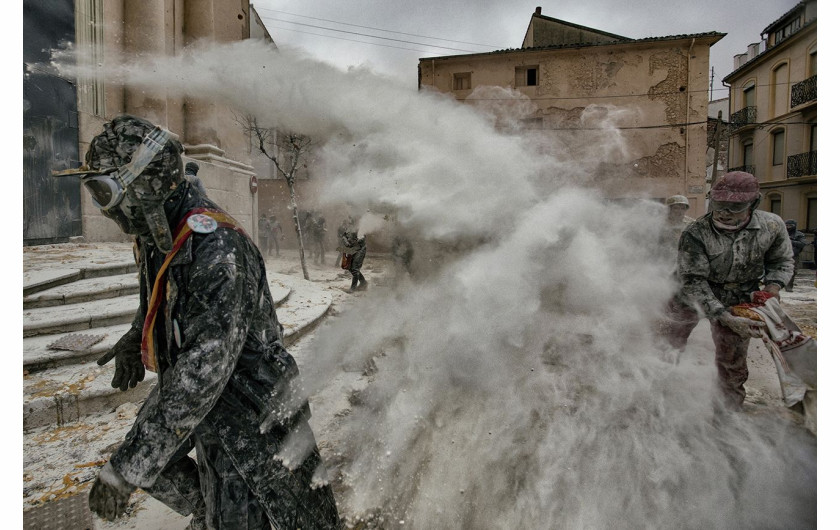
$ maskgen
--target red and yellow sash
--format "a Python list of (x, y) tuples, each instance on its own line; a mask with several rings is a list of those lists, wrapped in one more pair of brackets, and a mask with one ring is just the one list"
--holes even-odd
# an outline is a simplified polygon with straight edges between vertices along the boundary
[(206, 208), (196, 208), (188, 212), (179, 223), (175, 231), (175, 236), (172, 249), (167, 255), (156, 277), (149, 302), (143, 328), (141, 348), (141, 355), (144, 366), (150, 371), (157, 372), (157, 362), (155, 353), (153, 336), (156, 317), (163, 298), (161, 293), (166, 270), (174, 257), (193, 232), (193, 230), (187, 222), (190, 217), (197, 214), (203, 214), (215, 220), (219, 228), (231, 228), (248, 237), (247, 233), (236, 223), (235, 219), (223, 211)]

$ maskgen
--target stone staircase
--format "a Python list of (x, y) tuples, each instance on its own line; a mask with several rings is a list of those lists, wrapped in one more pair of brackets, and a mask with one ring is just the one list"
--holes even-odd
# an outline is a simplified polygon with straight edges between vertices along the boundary
[[(128, 329), (138, 306), (139, 289), (136, 266), (130, 253), (112, 257), (106, 265), (91, 263), (65, 267), (60, 263), (50, 266), (42, 266), (39, 271), (24, 274), (23, 327), (23, 433), (42, 427), (60, 427), (72, 424), (89, 415), (110, 413), (123, 403), (143, 401), (156, 381), (156, 373), (147, 372), (145, 379), (134, 388), (124, 392), (110, 386), (114, 368), (113, 361), (101, 367), (95, 363)], [(286, 344), (291, 344), (324, 316), (332, 303), (332, 296), (325, 290), (300, 278), (268, 272), (271, 291), (277, 310), (278, 318), (283, 325)], [(54, 349), (49, 346), (72, 333), (100, 338), (98, 342), (80, 351)]]

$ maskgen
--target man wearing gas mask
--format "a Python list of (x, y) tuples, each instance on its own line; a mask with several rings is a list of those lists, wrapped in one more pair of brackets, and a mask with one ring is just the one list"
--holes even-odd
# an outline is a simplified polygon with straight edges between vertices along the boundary
[(701, 314), (709, 318), (715, 347), (715, 359), (720, 385), (727, 405), (739, 410), (745, 398), (744, 384), (748, 378), (747, 353), (750, 337), (760, 337), (759, 322), (733, 315), (729, 309), (738, 304), (751, 302), (751, 293), (763, 289), (778, 298), (780, 289), (786, 285), (793, 272), (793, 254), (784, 222), (778, 215), (756, 209), (760, 201), (759, 183), (753, 175), (743, 172), (728, 172), (710, 190), (709, 212), (684, 229), (680, 239), (677, 261), (682, 288), (669, 307), (668, 339), (672, 347), (683, 349)]
[[(88, 497), (91, 510), (111, 521), (125, 512), (130, 494), (140, 487), (182, 515), (193, 514), (192, 528), (332, 528), (340, 525), (337, 511), (308, 422), (310, 408), (304, 398), (278, 411), (279, 396), (287, 395), (299, 372), (293, 358), (286, 352), (260, 253), (246, 233), (229, 216), (184, 178), (181, 156), (182, 148), (173, 135), (140, 118), (123, 115), (104, 125), (105, 131), (92, 139), (83, 168), (72, 173), (80, 175), (97, 208), (139, 241), (141, 304), (130, 329), (98, 363), (116, 362), (112, 386), (125, 390), (143, 380), (146, 368), (158, 372), (158, 379), (126, 438), (100, 472)], [(285, 452), (283, 462), (273, 457)], [(187, 456), (194, 447), (196, 460)]]

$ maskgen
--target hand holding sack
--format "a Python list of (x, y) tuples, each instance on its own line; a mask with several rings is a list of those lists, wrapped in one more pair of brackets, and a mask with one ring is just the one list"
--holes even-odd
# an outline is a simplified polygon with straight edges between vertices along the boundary
[(760, 336), (770, 352), (776, 366), (780, 382), (782, 394), (786, 406), (791, 407), (804, 400), (806, 392), (811, 393), (816, 392), (817, 378), (816, 341), (803, 333), (784, 311), (774, 293), (765, 291), (756, 291), (751, 296), (753, 303), (740, 304), (732, 308), (732, 313), (746, 319), (751, 319), (756, 322), (760, 321), (763, 325), (760, 329)]
[(745, 315), (737, 316), (741, 313), (736, 313), (737, 305), (731, 313), (727, 312), (722, 313), (718, 319), (721, 324), (726, 326), (739, 335), (744, 338), (750, 337), (759, 339), (762, 335), (761, 328), (766, 326), (762, 320), (753, 320)]

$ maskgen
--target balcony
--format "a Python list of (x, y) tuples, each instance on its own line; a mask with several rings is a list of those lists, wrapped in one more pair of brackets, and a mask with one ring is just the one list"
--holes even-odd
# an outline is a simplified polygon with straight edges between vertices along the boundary
[(736, 167), (732, 167), (727, 171), (738, 171), (750, 173), (750, 174), (755, 175), (755, 171), (756, 167), (755, 165), (744, 165), (742, 166)]
[(817, 151), (811, 151), (805, 153), (789, 156), (787, 159), (787, 178), (794, 178), (806, 176), (812, 176), (817, 174)]
[(791, 108), (794, 108), (800, 105), (814, 101), (817, 99), (817, 76), (815, 75), (801, 82), (792, 85), (791, 92)]
[(747, 106), (731, 115), (730, 122), (732, 128), (737, 129), (752, 124), (756, 124), (757, 110), (757, 106)]

